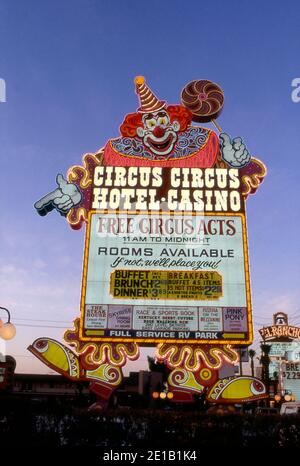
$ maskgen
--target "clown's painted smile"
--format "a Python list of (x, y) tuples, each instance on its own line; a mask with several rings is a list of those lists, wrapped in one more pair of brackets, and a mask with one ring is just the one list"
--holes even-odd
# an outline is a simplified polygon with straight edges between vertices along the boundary
[(153, 136), (155, 135), (149, 135), (145, 136), (144, 140), (144, 144), (147, 146), (154, 152), (161, 155), (165, 155), (171, 152), (177, 139), (177, 134), (173, 131), (169, 131), (165, 133), (165, 135), (161, 138), (157, 138)]
[(154, 113), (144, 114), (142, 117), (144, 128), (138, 127), (137, 132), (138, 136), (142, 138), (144, 145), (148, 147), (154, 154), (162, 156), (167, 155), (171, 153), (177, 140), (177, 133), (180, 128), (179, 122), (175, 121), (171, 124), (168, 113), (164, 110), (160, 110)]

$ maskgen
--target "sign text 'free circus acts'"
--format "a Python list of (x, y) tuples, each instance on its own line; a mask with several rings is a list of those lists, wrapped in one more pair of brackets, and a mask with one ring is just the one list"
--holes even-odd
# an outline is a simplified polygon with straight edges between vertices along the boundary
[(191, 81), (181, 93), (181, 105), (168, 105), (155, 96), (141, 76), (134, 80), (141, 107), (135, 113), (127, 115), (120, 129), (121, 136), (108, 141), (104, 148), (94, 154), (85, 154), (82, 167), (76, 166), (69, 170), (67, 180), (58, 174), (56, 189), (38, 201), (35, 206), (40, 214), (44, 215), (54, 208), (66, 217), (72, 228), (77, 229), (85, 222), (86, 230), (81, 300), (80, 337), (82, 341), (108, 342), (134, 341), (146, 344), (165, 341), (179, 343), (250, 344), (253, 338), (245, 202), (248, 195), (256, 191), (266, 172), (264, 165), (252, 156), (240, 137), (232, 139), (223, 131), (219, 136), (213, 131), (191, 122), (214, 122), (222, 109), (224, 98), (222, 90), (215, 84), (207, 80)]

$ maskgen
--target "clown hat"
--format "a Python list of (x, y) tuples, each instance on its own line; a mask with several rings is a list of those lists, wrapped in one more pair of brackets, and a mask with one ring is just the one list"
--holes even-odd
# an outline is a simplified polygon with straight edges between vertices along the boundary
[(136, 92), (139, 98), (140, 106), (138, 109), (138, 112), (143, 113), (148, 113), (155, 112), (165, 107), (166, 102), (159, 100), (147, 85), (143, 76), (137, 76), (134, 81), (136, 86)]

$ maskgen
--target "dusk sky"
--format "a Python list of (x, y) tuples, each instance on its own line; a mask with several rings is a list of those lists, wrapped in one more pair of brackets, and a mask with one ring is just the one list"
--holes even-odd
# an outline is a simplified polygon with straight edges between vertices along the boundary
[[(277, 3), (270, 1), (205, 1), (153, 0), (149, 2), (133, 0), (26, 0), (0, 0), (0, 77), (6, 81), (6, 102), (0, 102), (1, 204), (0, 251), (0, 305), (9, 308), (18, 333), (7, 345), (7, 353), (17, 358), (17, 372), (49, 372), (48, 368), (30, 354), (26, 349), (37, 337), (48, 336), (62, 341), (63, 332), (79, 314), (79, 306), (84, 230), (72, 231), (63, 217), (54, 211), (45, 217), (38, 216), (33, 206), (34, 202), (56, 187), (55, 180), (57, 173), (65, 174), (71, 165), (80, 164), (83, 153), (96, 151), (110, 138), (118, 136), (124, 115), (135, 111), (138, 106), (132, 79), (137, 75), (143, 75), (158, 97), (170, 103), (179, 103), (181, 90), (192, 79), (208, 79), (219, 83), (225, 94), (225, 106), (217, 123), (233, 137), (242, 136), (252, 155), (264, 161), (269, 173), (258, 192), (247, 200), (248, 227), (255, 337), (254, 349), (259, 349), (258, 328), (271, 323), (273, 313), (281, 309), (290, 315), (290, 323), (300, 324), (299, 170), (300, 144), (299, 130), (300, 104), (292, 101), (292, 81), (300, 76), (299, 56), (300, 44), (300, 3), (296, 0)], [(147, 367), (146, 355), (153, 352), (144, 349), (140, 360), (127, 366), (125, 371)]]

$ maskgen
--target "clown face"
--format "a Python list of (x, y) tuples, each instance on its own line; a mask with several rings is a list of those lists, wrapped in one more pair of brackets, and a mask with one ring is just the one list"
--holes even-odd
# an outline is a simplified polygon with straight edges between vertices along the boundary
[(137, 134), (143, 141), (144, 145), (150, 149), (155, 154), (161, 156), (167, 155), (171, 153), (177, 140), (177, 133), (180, 128), (179, 122), (175, 121), (171, 124), (169, 114), (164, 110), (162, 109), (156, 112), (143, 114), (142, 118), (143, 124), (143, 128), (139, 127), (137, 129)]

